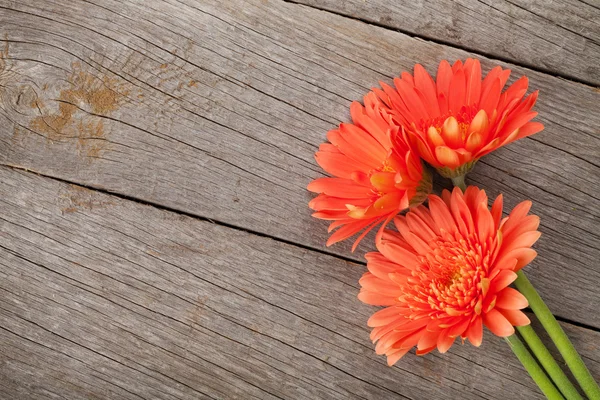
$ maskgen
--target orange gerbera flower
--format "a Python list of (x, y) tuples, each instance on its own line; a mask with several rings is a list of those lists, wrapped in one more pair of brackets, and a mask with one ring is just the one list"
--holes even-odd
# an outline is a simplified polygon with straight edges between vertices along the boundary
[(482, 82), (479, 60), (467, 59), (464, 64), (459, 60), (452, 66), (445, 60), (440, 63), (435, 82), (419, 63), (414, 67), (414, 76), (406, 72), (394, 80), (395, 89), (381, 82), (383, 90), (374, 89), (378, 96), (392, 111), (395, 121), (406, 129), (412, 142), (416, 145), (422, 158), (437, 169), (445, 177), (452, 178), (465, 175), (479, 158), (500, 147), (518, 139), (537, 133), (544, 128), (540, 122), (529, 122), (538, 114), (531, 111), (538, 97), (537, 91), (523, 99), (528, 87), (528, 79), (523, 76), (502, 93), (503, 88), (510, 75), (510, 70), (504, 70), (498, 66), (492, 69)]
[(539, 218), (533, 215), (526, 216), (532, 203), (525, 201), (516, 206), (507, 218), (502, 219), (502, 196), (498, 197), (489, 211), (486, 192), (471, 185), (464, 193), (456, 187), (451, 194), (446, 190), (441, 197), (429, 195), (429, 209), (422, 206), (413, 209), (404, 216), (395, 217), (396, 232), (386, 230), (377, 246), (379, 251), (366, 254), (368, 271), (359, 281), (362, 287), (358, 298), (367, 304), (388, 306), (372, 315), (367, 324), (373, 328), (371, 338), (376, 344), (376, 353), (386, 355), (391, 366), (416, 345), (418, 355), (425, 354), (436, 348), (443, 353), (450, 348), (456, 337), (467, 339), (475, 346), (481, 345), (483, 324), (496, 335), (506, 337), (514, 333), (514, 326), (528, 325), (530, 321), (520, 310), (528, 305), (527, 299), (516, 290), (508, 287), (517, 277), (516, 272), (535, 258), (537, 254), (531, 247), (541, 234), (537, 230)]
[(327, 246), (347, 238), (365, 229), (354, 244), (353, 250), (368, 231), (387, 219), (388, 223), (398, 212), (413, 206), (420, 204), (431, 190), (431, 175), (424, 166), (419, 158), (407, 143), (404, 134), (397, 125), (392, 123), (389, 115), (384, 109), (374, 93), (370, 92), (365, 98), (365, 107), (356, 101), (351, 104), (350, 111), (353, 123), (341, 123), (339, 128), (328, 132), (327, 137), (330, 143), (323, 143), (314, 157), (320, 166), (334, 177), (316, 179), (308, 185), (308, 190), (320, 194), (308, 204), (315, 212), (312, 216), (332, 221), (328, 231), (338, 228), (327, 241)]

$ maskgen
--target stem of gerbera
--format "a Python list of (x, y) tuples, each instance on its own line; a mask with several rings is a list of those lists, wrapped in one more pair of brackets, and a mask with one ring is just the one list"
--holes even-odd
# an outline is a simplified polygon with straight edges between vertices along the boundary
[(587, 368), (565, 333), (547, 306), (531, 283), (521, 270), (517, 274), (517, 278), (514, 283), (517, 288), (527, 299), (531, 308), (541, 323), (556, 346), (576, 379), (586, 395), (591, 399), (600, 399), (600, 388)]
[(517, 336), (516, 333), (504, 339), (509, 343), (509, 344), (514, 353), (543, 393), (549, 400), (560, 399), (564, 399), (560, 393), (525, 346)]
[(549, 376), (567, 400), (582, 400), (582, 398), (573, 384), (569, 380), (534, 330), (530, 325), (517, 327), (518, 331)]
[(453, 185), (459, 187), (464, 193), (466, 190), (465, 175), (459, 175), (461, 176), (452, 177), (451, 179), (453, 183)]

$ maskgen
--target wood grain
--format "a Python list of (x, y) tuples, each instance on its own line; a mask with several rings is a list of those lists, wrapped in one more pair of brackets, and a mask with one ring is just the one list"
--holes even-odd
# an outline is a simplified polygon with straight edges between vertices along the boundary
[[(374, 309), (357, 301), (357, 282), (365, 267), (266, 238), (5, 167), (0, 167), (0, 342), (0, 393), (4, 398), (173, 399), (329, 398), (334, 399), (450, 399), (524, 399), (543, 398), (503, 341), (486, 333), (481, 349), (457, 343), (447, 355), (408, 356), (394, 368), (386, 367), (384, 358), (374, 355), (365, 322)], [(594, 374), (600, 374), (600, 333), (564, 324)]]
[(461, 0), (457, 1), (447, 0), (420, 1), (352, 0), (342, 1), (332, 0), (290, 0), (294, 3), (303, 4), (355, 18), (438, 42), (443, 43), (553, 74), (600, 86), (600, 1), (563, 0), (559, 1), (529, 0)]
[[(191, 1), (178, 0), (139, 2), (96, 1), (74, 2), (0, 2), (0, 37), (5, 37), (1, 78), (0, 162), (115, 193), (322, 251), (349, 256), (347, 244), (324, 249), (326, 223), (312, 219), (306, 205), (311, 196), (305, 189), (308, 181), (322, 175), (312, 156), (327, 130), (348, 117), (349, 101), (360, 98), (372, 86), (420, 62), (433, 72), (440, 59), (467, 58), (466, 52), (296, 4), (279, 1)], [(542, 133), (504, 148), (481, 161), (469, 179), (494, 195), (504, 193), (508, 209), (526, 198), (534, 201), (533, 211), (541, 216), (543, 237), (537, 246), (540, 255), (527, 271), (556, 315), (598, 328), (600, 324), (598, 286), (600, 275), (597, 225), (600, 219), (599, 92), (588, 86), (513, 66), (514, 78), (527, 73), (533, 89), (540, 89), (539, 118), (547, 127)], [(351, 259), (362, 262), (362, 253), (373, 246), (368, 239)], [(485, 70), (495, 63), (483, 58)]]

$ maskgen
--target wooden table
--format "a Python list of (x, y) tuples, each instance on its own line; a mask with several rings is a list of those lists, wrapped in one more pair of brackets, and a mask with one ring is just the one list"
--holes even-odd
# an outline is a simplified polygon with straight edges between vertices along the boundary
[(525, 73), (540, 94), (537, 110), (546, 130), (484, 157), (467, 180), (495, 196), (503, 192), (507, 209), (528, 198), (542, 221), (537, 259), (525, 269), (582, 354), (593, 374), (600, 379), (600, 107), (600, 4), (597, 0), (525, 1), (442, 0), (409, 2), (382, 0), (226, 0), (0, 0), (0, 166), (0, 399), (530, 399), (543, 397), (502, 340), (486, 333), (481, 349), (456, 343), (448, 354), (408, 355), (391, 369), (373, 350), (366, 321), (374, 309), (357, 301), (358, 279), (365, 270), (363, 254), (374, 246), (369, 238), (352, 255), (347, 244), (325, 248), (326, 224), (309, 216), (307, 182), (323, 175), (312, 156), (328, 130), (349, 118), (348, 106), (381, 80), (386, 81), (419, 62), (434, 74), (440, 59), (480, 58), (485, 72), (498, 63), (513, 70), (512, 81)]

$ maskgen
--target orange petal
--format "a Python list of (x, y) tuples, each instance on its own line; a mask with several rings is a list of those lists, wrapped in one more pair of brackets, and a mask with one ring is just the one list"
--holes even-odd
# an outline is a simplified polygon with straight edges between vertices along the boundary
[(365, 220), (358, 220), (355, 222), (349, 223), (341, 227), (334, 233), (330, 237), (326, 243), (328, 247), (340, 241), (348, 238), (352, 236), (357, 233), (371, 223), (372, 221), (370, 218)]
[(488, 116), (485, 110), (481, 109), (478, 112), (472, 120), (467, 133), (479, 132), (483, 133), (483, 132), (487, 131), (488, 126), (489, 122), (488, 120)]
[(448, 100), (448, 95), (452, 78), (452, 70), (447, 60), (442, 60), (439, 65), (436, 77), (436, 83), (437, 95), (440, 108), (440, 112), (442, 115), (447, 113), (449, 109)]
[(382, 254), (378, 252), (370, 252), (364, 255), (367, 262), (367, 267), (370, 273), (382, 279), (389, 279), (389, 274), (392, 273), (401, 272), (405, 269), (397, 264), (389, 260)]
[(367, 323), (368, 327), (374, 327), (383, 326), (400, 318), (404, 318), (400, 311), (398, 307), (388, 307), (374, 313), (369, 319)]
[(381, 244), (378, 248), (386, 257), (402, 266), (406, 267), (410, 270), (416, 269), (419, 264), (416, 253), (412, 248), (410, 250), (396, 243), (388, 242)]
[(495, 150), (499, 147), (500, 147), (500, 140), (499, 138), (495, 138), (474, 154), (474, 158), (479, 158)]
[(358, 295), (358, 299), (364, 303), (371, 305), (380, 306), (391, 306), (397, 304), (398, 300), (394, 297), (384, 296), (380, 294), (367, 291), (361, 291)]
[(522, 311), (518, 310), (499, 309), (503, 316), (514, 326), (525, 326), (530, 324), (531, 322), (529, 318)]
[(463, 321), (460, 322), (451, 327), (449, 331), (448, 330), (448, 335), (452, 337), (463, 336), (469, 325), (470, 320), (468, 318), (464, 318)]
[(396, 174), (391, 172), (377, 172), (372, 174), (370, 178), (370, 182), (376, 190), (384, 193), (395, 191), (396, 188), (395, 185), (396, 184), (395, 179)]
[(462, 147), (463, 142), (461, 133), (459, 125), (457, 120), (452, 116), (447, 118), (444, 122), (442, 126), (442, 136), (445, 142), (449, 147), (453, 148), (457, 148)]
[(495, 293), (500, 291), (505, 288), (517, 279), (517, 274), (510, 270), (506, 269), (499, 271), (497, 276), (493, 279), (490, 285), (490, 293)]
[(492, 206), (491, 211), (492, 216), (494, 220), (495, 231), (499, 228), (500, 221), (502, 217), (503, 201), (503, 197), (501, 193), (495, 200)]
[(414, 68), (414, 83), (419, 92), (423, 94), (425, 106), (431, 118), (437, 118), (440, 114), (439, 108), (437, 100), (436, 87), (435, 83), (431, 77), (421, 65), (417, 64)]
[(367, 164), (354, 160), (341, 153), (336, 153), (319, 151), (315, 154), (315, 158), (318, 164), (326, 171), (330, 174), (342, 178), (351, 179), (352, 175), (355, 171), (368, 171), (372, 168)]
[(527, 307), (528, 303), (527, 299), (521, 293), (515, 289), (508, 287), (498, 293), (496, 303), (496, 307), (513, 310), (519, 310)]
[[(460, 67), (456, 62), (453, 67), (453, 74), (449, 90), (449, 111), (456, 113), (459, 112), (461, 107), (465, 104), (466, 90), (466, 79), (464, 69)], [(455, 67), (459, 66), (458, 68)]]
[(425, 332), (421, 337), (417, 345), (417, 350), (422, 350), (427, 349), (433, 346), (434, 348), (437, 344), (438, 339), (440, 332), (438, 331), (425, 331)]
[(396, 297), (402, 296), (402, 291), (400, 287), (396, 284), (389, 280), (383, 280), (377, 277), (370, 273), (366, 273), (360, 278), (359, 283), (363, 289), (369, 291), (376, 292), (385, 296)]
[(459, 166), (460, 164), (459, 158), (457, 153), (453, 150), (446, 146), (439, 146), (435, 148), (435, 154), (438, 162), (443, 166), (453, 169)]
[(351, 248), (351, 252), (354, 252), (357, 247), (364, 237), (376, 226), (380, 223), (383, 218), (382, 218), (377, 220), (377, 219), (360, 234), (357, 238), (353, 244)]
[(366, 114), (364, 107), (360, 103), (356, 102), (351, 103), (350, 110), (351, 116), (354, 123), (366, 131), (374, 138), (378, 141), (383, 148), (387, 150), (391, 148), (391, 143), (389, 138), (386, 132), (381, 130), (379, 126), (369, 117)]
[(468, 136), (465, 147), (469, 152), (473, 152), (481, 146), (483, 142), (482, 134), (479, 132), (473, 132)]
[(392, 366), (404, 356), (411, 349), (409, 348), (407, 349), (401, 349), (387, 355), (387, 360), (388, 366)]
[(519, 248), (509, 252), (505, 255), (502, 255), (501, 259), (496, 263), (496, 267), (501, 268), (505, 267), (510, 265), (510, 259), (518, 259), (515, 267), (514, 268), (514, 272), (519, 270), (530, 263), (537, 256), (537, 252), (530, 248)]
[(479, 203), (476, 216), (477, 216), (477, 230), (480, 241), (483, 242), (487, 241), (487, 239), (492, 237), (495, 233), (493, 217), (487, 207), (487, 202), (485, 203)]
[(466, 336), (471, 343), (476, 347), (478, 347), (482, 344), (483, 330), (482, 319), (478, 317), (471, 323), (466, 333)]
[(419, 350), (418, 348), (416, 351), (416, 355), (421, 356), (422, 356), (429, 353), (430, 352), (436, 349), (437, 345), (436, 345), (431, 346), (431, 347)]
[(497, 309), (493, 309), (483, 315), (483, 321), (485, 325), (491, 332), (500, 337), (507, 337), (514, 334), (514, 327)]
[(483, 88), (482, 91), (480, 103), (480, 108), (486, 111), (487, 115), (491, 115), (494, 110), (497, 109), (500, 97), (503, 84), (499, 78), (494, 78), (491, 82), (489, 86)]
[(503, 244), (504, 248), (509, 249), (526, 247), (530, 247), (538, 240), (541, 235), (541, 232), (535, 231), (529, 231), (515, 237), (515, 235), (510, 235), (510, 237), (504, 236), (504, 240)]
[(452, 215), (445, 202), (439, 197), (435, 195), (429, 195), (429, 206), (432, 217), (436, 224), (439, 228), (452, 233), (456, 231), (457, 227)]
[(455, 337), (448, 336), (448, 332), (450, 328), (445, 328), (439, 335), (437, 345), (439, 353), (443, 353), (447, 352), (450, 347), (451, 347), (455, 340)]
[(444, 141), (444, 140), (436, 128), (432, 126), (431, 125), (428, 129), (427, 134), (429, 140), (431, 144), (435, 147), (447, 144)]
[(324, 193), (331, 196), (352, 199), (358, 199), (368, 197), (371, 195), (371, 189), (356, 183), (353, 180), (340, 178), (320, 178), (313, 181), (308, 185), (307, 189), (312, 192), (317, 193)]
[(532, 135), (541, 131), (544, 129), (544, 125), (542, 123), (538, 122), (528, 122), (519, 129), (519, 133), (517, 139), (519, 139)]
[(429, 242), (436, 239), (437, 235), (430, 229), (429, 225), (413, 212), (409, 212), (406, 216), (406, 222), (410, 230), (416, 234), (422, 239), (427, 242)]
[(481, 77), (481, 68), (479, 60), (475, 59), (468, 59), (474, 62), (465, 62), (466, 78), (467, 81), (466, 86), (466, 93), (465, 104), (470, 105), (474, 104), (478, 102), (480, 98), (482, 82)]

